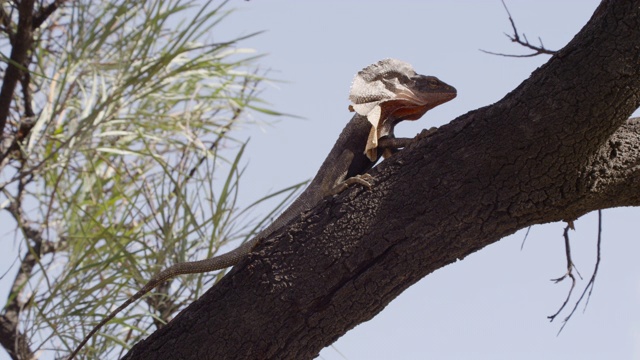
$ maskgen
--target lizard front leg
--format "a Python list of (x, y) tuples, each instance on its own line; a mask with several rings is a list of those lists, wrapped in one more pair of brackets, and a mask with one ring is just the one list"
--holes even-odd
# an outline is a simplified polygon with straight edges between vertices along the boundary
[(383, 157), (387, 158), (399, 151), (400, 148), (405, 148), (411, 144), (418, 140), (426, 137), (436, 132), (438, 127), (433, 127), (429, 129), (425, 129), (413, 138), (396, 138), (391, 136), (387, 136), (383, 137), (378, 140), (378, 148), (383, 151)]
[[(406, 147), (410, 144), (416, 141), (416, 138), (396, 138), (392, 136), (386, 136), (378, 139), (378, 149), (383, 150), (383, 156), (387, 158), (400, 149)], [(350, 186), (357, 184), (370, 189), (372, 188), (371, 182), (373, 179), (371, 175), (367, 173), (353, 175), (337, 183), (326, 193), (330, 195), (335, 195), (345, 190)], [(356, 155), (350, 151), (346, 151), (341, 154), (339, 164), (351, 164), (356, 158), (370, 162), (371, 168), (375, 164), (360, 154)], [(427, 131), (434, 131), (435, 128), (433, 128)], [(345, 169), (344, 174), (348, 173)], [(346, 175), (340, 178), (348, 176)]]
[(385, 159), (388, 158), (399, 151), (400, 148), (404, 148), (408, 146), (416, 140), (413, 138), (403, 138), (387, 137), (383, 137), (378, 140), (378, 149), (382, 151), (382, 155)]
[(416, 140), (413, 138), (401, 138), (387, 137), (383, 137), (378, 140), (378, 148), (385, 150), (397, 150), (401, 148), (407, 147), (407, 146)]
[(323, 192), (325, 196), (330, 195), (335, 195), (345, 190), (350, 186), (358, 184), (370, 190), (372, 177), (366, 173), (374, 164), (362, 151), (361, 146), (350, 146), (342, 151), (331, 168), (327, 170), (323, 177), (322, 184)]

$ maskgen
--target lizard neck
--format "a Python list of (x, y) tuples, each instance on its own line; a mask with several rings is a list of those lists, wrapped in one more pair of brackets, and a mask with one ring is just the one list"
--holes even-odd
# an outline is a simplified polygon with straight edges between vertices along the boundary
[(364, 153), (371, 126), (366, 117), (356, 113), (342, 131), (332, 149), (320, 167), (317, 173), (308, 186), (293, 203), (264, 230), (257, 237), (264, 237), (284, 226), (318, 203), (325, 197), (329, 195), (334, 187), (351, 177), (364, 173), (375, 164)]

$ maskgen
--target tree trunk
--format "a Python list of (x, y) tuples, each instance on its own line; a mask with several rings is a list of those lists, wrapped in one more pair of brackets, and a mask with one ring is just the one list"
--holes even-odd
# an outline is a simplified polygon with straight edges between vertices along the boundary
[(356, 187), (326, 200), (257, 247), (255, 252), (166, 326), (135, 346), (125, 359), (304, 359), (316, 357), (320, 350), (357, 325), (372, 318), (405, 289), (427, 275), (529, 225), (572, 220), (592, 210), (640, 204), (640, 123), (626, 120), (640, 104), (640, 1), (604, 0), (578, 35), (521, 85), (495, 104), (467, 113), (379, 165), (371, 172), (374, 178), (372, 191)]

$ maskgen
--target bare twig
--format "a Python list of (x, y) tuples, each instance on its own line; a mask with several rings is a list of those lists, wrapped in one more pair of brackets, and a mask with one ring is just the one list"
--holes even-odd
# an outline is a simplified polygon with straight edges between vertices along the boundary
[(573, 274), (574, 265), (572, 260), (570, 246), (570, 242), (568, 234), (568, 231), (573, 228), (573, 224), (570, 220), (564, 230), (563, 235), (565, 242), (565, 249), (567, 265), (567, 272), (562, 276), (558, 278), (550, 280), (558, 283), (562, 281), (567, 278), (567, 277), (571, 279), (571, 286), (566, 298), (562, 305), (555, 314), (548, 317), (552, 322), (556, 317), (564, 308), (567, 304), (575, 287), (576, 281), (575, 277)]
[(602, 222), (602, 211), (598, 209), (598, 226), (597, 249), (597, 257), (595, 266), (591, 277), (588, 283), (585, 287), (581, 295), (575, 304), (568, 316), (564, 319), (563, 324), (558, 333), (560, 333), (574, 313), (586, 294), (587, 294), (587, 298), (585, 304), (585, 311), (589, 302), (594, 286), (595, 281), (599, 267), (601, 259), (601, 244)]
[(524, 237), (521, 245), (521, 249), (520, 250), (522, 251), (524, 247), (524, 245), (531, 229), (531, 227), (530, 225), (527, 229), (526, 233)]
[(493, 52), (480, 49), (480, 51), (488, 54), (501, 56), (508, 57), (532, 57), (537, 56), (542, 54), (549, 55), (554, 55), (557, 51), (546, 49), (543, 44), (541, 38), (538, 37), (540, 44), (539, 46), (533, 45), (529, 42), (525, 34), (523, 33), (521, 38), (518, 32), (514, 21), (504, 1), (504, 0), (501, 1), (508, 15), (513, 31), (513, 35), (505, 34), (511, 41), (516, 43), (529, 49), (534, 51), (533, 53), (520, 55), (500, 53)]

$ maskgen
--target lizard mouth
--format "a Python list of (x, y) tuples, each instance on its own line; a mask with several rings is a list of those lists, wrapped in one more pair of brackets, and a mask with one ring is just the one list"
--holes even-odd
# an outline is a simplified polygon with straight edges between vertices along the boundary
[(410, 100), (396, 100), (392, 102), (388, 102), (383, 105), (383, 113), (385, 113), (392, 119), (396, 122), (404, 120), (416, 120), (423, 116), (426, 112), (443, 103), (455, 98), (456, 94), (454, 93), (441, 93), (439, 94), (433, 94), (434, 96), (429, 102)]
[(391, 101), (387, 101), (381, 104), (384, 113), (388, 114), (389, 117), (393, 118), (397, 121), (408, 120), (417, 120), (428, 111), (439, 105), (449, 101), (457, 96), (456, 90), (452, 88), (448, 91), (429, 93), (429, 98), (427, 101), (425, 98), (417, 96), (412, 91), (402, 91), (398, 93), (398, 97)]

